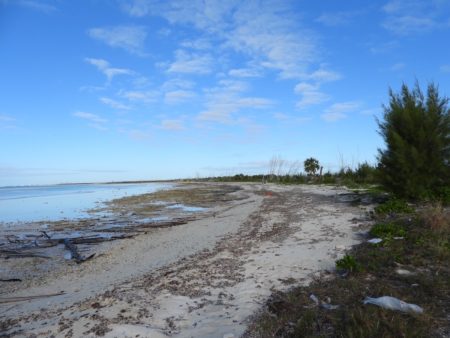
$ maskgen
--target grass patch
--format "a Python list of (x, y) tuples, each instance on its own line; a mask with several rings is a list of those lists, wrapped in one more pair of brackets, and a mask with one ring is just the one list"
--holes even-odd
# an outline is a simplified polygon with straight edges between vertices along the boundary
[[(450, 211), (439, 206), (428, 207), (408, 218), (402, 217), (391, 218), (389, 223), (378, 222), (371, 230), (371, 235), (384, 238), (404, 237), (404, 239), (388, 241), (388, 245), (373, 245), (366, 242), (354, 247), (345, 257), (335, 263), (338, 268), (359, 272), (347, 274), (345, 278), (336, 274), (333, 278), (318, 278), (306, 287), (297, 287), (286, 293), (275, 293), (267, 303), (266, 307), (252, 323), (244, 337), (450, 337), (449, 311), (450, 307)], [(406, 314), (401, 312), (383, 309), (370, 304), (364, 305), (362, 301), (367, 297), (379, 297), (390, 296), (421, 306), (424, 310), (424, 314)], [(315, 304), (310, 297), (312, 293), (320, 300), (320, 305)], [(326, 309), (328, 303), (340, 306), (332, 310)], [(399, 268), (410, 273), (399, 274)]]

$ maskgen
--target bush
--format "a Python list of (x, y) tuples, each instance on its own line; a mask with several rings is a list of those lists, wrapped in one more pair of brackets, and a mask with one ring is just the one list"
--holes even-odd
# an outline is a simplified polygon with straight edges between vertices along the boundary
[(401, 199), (393, 198), (392, 198), (374, 208), (376, 213), (381, 215), (397, 213), (410, 213), (414, 212), (414, 209), (407, 204), (407, 202)]
[(360, 265), (353, 256), (349, 255), (345, 255), (343, 258), (336, 261), (336, 268), (343, 270), (346, 270), (350, 272), (356, 272), (361, 271), (361, 267)]
[(391, 239), (395, 237), (403, 237), (407, 234), (406, 233), (405, 229), (396, 223), (378, 223), (380, 224), (375, 224), (370, 231), (370, 233), (372, 236), (381, 238), (386, 239)]
[(386, 149), (379, 151), (379, 168), (381, 182), (387, 190), (402, 198), (421, 199), (431, 199), (439, 195), (443, 187), (450, 187), (450, 111), (448, 107), (449, 98), (439, 96), (438, 89), (433, 83), (428, 86), (426, 98), (420, 89), (418, 83), (412, 91), (404, 83), (399, 94), (389, 91), (390, 101), (389, 106), (384, 106), (384, 121), (378, 121), (380, 133), (386, 144)]

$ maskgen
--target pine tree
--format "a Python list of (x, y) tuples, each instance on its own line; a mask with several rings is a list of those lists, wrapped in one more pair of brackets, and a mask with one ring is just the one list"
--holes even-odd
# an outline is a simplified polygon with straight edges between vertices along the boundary
[(448, 107), (449, 98), (439, 96), (438, 89), (433, 83), (428, 86), (426, 99), (417, 83), (412, 91), (404, 83), (399, 94), (395, 93), (390, 89), (389, 93), (390, 101), (388, 106), (384, 106), (384, 121), (378, 121), (380, 133), (386, 144), (386, 150), (379, 149), (379, 161), (380, 179), (385, 188), (400, 197), (416, 199), (435, 197), (447, 189), (448, 193), (450, 181), (450, 111)]

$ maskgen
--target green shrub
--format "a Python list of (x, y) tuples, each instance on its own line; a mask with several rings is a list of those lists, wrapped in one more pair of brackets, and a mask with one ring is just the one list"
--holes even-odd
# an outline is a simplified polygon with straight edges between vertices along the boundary
[(361, 267), (360, 265), (353, 256), (349, 255), (346, 254), (344, 257), (336, 261), (336, 268), (342, 270), (346, 270), (350, 272), (356, 272), (361, 271)]
[(406, 231), (403, 227), (396, 223), (378, 223), (373, 226), (369, 233), (373, 236), (385, 239), (391, 239), (394, 237), (402, 237), (406, 236)]
[(396, 213), (410, 213), (414, 212), (414, 209), (407, 204), (407, 202), (401, 199), (393, 198), (392, 198), (374, 208), (375, 212), (380, 215)]

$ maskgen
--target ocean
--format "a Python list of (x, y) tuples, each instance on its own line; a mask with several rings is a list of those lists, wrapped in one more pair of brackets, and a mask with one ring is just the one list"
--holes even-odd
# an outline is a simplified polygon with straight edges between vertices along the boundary
[(6, 223), (17, 222), (44, 221), (53, 221), (89, 217), (87, 210), (101, 206), (101, 203), (122, 197), (154, 192), (158, 190), (171, 188), (174, 184), (166, 183), (129, 183), (125, 184), (69, 184), (38, 186), (8, 187), (0, 187), (0, 222)]

